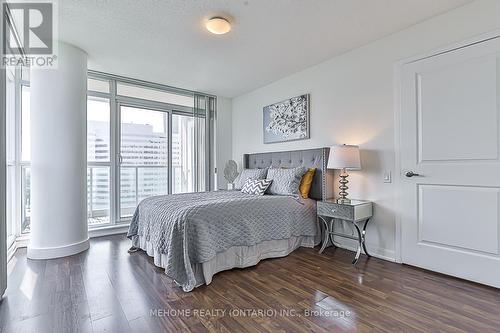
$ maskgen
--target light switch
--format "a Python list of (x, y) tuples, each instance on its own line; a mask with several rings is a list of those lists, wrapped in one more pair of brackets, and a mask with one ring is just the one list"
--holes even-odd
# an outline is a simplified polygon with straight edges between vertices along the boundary
[(392, 182), (391, 171), (385, 171), (383, 175), (383, 182), (386, 183), (390, 183)]

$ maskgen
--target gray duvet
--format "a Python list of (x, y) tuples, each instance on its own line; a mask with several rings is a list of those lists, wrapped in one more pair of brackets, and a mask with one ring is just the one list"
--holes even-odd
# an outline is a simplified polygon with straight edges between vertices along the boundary
[(319, 232), (316, 220), (316, 205), (314, 200), (297, 198), (289, 196), (266, 195), (260, 196), (245, 194), (238, 191), (218, 191), (156, 196), (145, 199), (138, 206), (133, 217), (127, 236), (131, 239), (134, 245), (139, 247), (139, 239), (146, 240), (156, 253), (164, 254), (166, 258), (164, 265), (166, 274), (172, 278), (186, 291), (192, 290), (197, 285), (193, 270), (194, 265), (203, 263), (214, 258), (216, 254), (224, 251), (233, 246), (251, 246), (267, 240), (282, 240), (297, 236), (314, 236)]

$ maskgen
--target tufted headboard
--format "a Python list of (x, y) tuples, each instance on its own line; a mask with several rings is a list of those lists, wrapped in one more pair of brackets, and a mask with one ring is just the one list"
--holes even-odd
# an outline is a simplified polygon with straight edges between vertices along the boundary
[(316, 168), (316, 173), (314, 177), (310, 195), (311, 198), (317, 200), (325, 200), (333, 197), (333, 184), (334, 180), (333, 171), (326, 168), (329, 154), (329, 148), (319, 148), (317, 149), (299, 150), (293, 151), (246, 154), (243, 155), (244, 168), (250, 168), (286, 167), (286, 168), (302, 166), (308, 168)]

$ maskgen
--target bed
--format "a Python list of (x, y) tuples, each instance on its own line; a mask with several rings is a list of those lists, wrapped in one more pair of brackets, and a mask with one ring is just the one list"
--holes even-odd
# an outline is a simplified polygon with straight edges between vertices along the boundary
[(214, 275), (218, 272), (234, 268), (242, 268), (256, 265), (260, 260), (285, 256), (299, 247), (313, 247), (320, 242), (321, 232), (316, 216), (316, 200), (322, 200), (331, 196), (333, 174), (325, 168), (329, 150), (328, 148), (243, 155), (244, 168), (293, 167), (301, 166), (317, 169), (310, 192), (310, 199), (304, 199), (298, 196), (270, 195), (258, 196), (235, 191), (224, 191), (204, 192), (157, 196), (145, 199), (138, 206), (135, 212), (127, 236), (131, 239), (133, 248), (141, 249), (154, 259), (154, 264), (165, 269), (166, 274), (170, 277), (187, 292), (203, 284), (210, 284)]

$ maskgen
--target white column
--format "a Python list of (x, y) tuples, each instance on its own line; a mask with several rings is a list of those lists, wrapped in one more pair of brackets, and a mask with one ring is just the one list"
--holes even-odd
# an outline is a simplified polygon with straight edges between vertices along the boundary
[(35, 259), (45, 259), (73, 255), (89, 248), (86, 214), (86, 87), (87, 56), (85, 52), (69, 44), (59, 43), (58, 69), (35, 69), (31, 71), (30, 85), (31, 97), (31, 230), (28, 258)]

